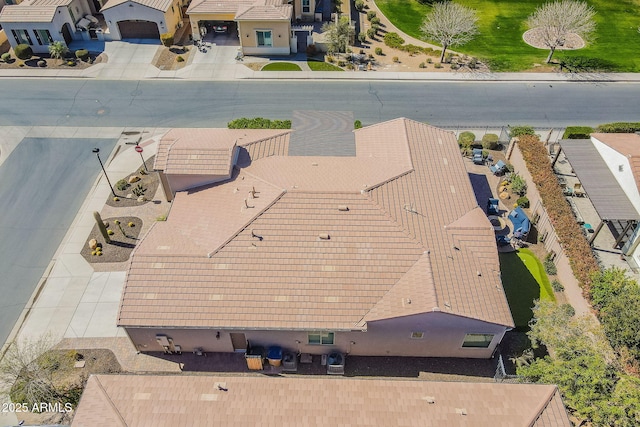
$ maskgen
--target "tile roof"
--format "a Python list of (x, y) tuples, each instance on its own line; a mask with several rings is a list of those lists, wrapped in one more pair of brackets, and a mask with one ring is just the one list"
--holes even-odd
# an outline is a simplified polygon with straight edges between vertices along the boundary
[(248, 6), (239, 6), (235, 18), (236, 21), (245, 20), (289, 20), (292, 18), (293, 10), (293, 5), (289, 4), (282, 4), (282, 2), (276, 1), (268, 1), (262, 0)]
[(172, 4), (172, 0), (108, 0), (100, 10), (101, 13), (106, 10), (129, 2), (141, 5), (164, 12), (168, 11)]
[(289, 152), (289, 156), (355, 156), (356, 148), (354, 130), (354, 117), (353, 112), (345, 112), (333, 111), (329, 112), (309, 111), (293, 111), (292, 116), (292, 132)]
[(239, 168), (227, 182), (178, 193), (167, 221), (155, 225), (132, 255), (118, 322), (122, 326), (227, 327), (348, 330), (372, 320), (438, 310), (512, 327), (513, 323), (501, 285), (493, 229), (477, 204), (453, 134), (403, 118), (356, 131), (356, 157), (286, 157), (287, 138), (273, 138), (244, 145)]
[(293, 378), (246, 376), (203, 376), (97, 375), (89, 378), (72, 422), (73, 427), (153, 426), (157, 427), (182, 425), (203, 426), (251, 425), (306, 426), (390, 426), (394, 425), (427, 427), (432, 426), (521, 427), (570, 427), (570, 423), (556, 387), (551, 385), (488, 383), (433, 382), (409, 380), (300, 377)]
[(19, 5), (5, 5), (0, 11), (0, 23), (11, 23), (34, 22), (48, 23), (53, 21), (58, 6), (34, 6), (21, 4)]
[(245, 1), (241, 0), (193, 0), (188, 7), (187, 14), (198, 13), (207, 13), (230, 14), (235, 14), (240, 7), (247, 7), (255, 3), (255, 0), (249, 0)]
[(634, 133), (621, 134), (609, 133), (592, 133), (591, 137), (607, 145), (621, 154), (627, 157), (638, 188), (640, 191), (640, 134)]

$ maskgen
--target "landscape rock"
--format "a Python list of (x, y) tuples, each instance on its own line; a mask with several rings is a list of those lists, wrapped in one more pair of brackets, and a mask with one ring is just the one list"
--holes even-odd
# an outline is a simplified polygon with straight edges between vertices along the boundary
[(97, 247), (98, 243), (96, 239), (90, 239), (88, 243), (90, 249), (95, 250)]
[(140, 177), (136, 175), (131, 175), (133, 176), (129, 177), (128, 182), (130, 184), (132, 184), (141, 180), (141, 178)]

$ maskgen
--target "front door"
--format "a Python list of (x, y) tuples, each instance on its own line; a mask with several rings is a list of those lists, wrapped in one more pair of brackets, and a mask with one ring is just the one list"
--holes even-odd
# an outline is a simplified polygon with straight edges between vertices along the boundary
[(246, 338), (244, 333), (230, 333), (231, 341), (233, 348), (235, 352), (246, 352), (247, 348), (247, 343)]

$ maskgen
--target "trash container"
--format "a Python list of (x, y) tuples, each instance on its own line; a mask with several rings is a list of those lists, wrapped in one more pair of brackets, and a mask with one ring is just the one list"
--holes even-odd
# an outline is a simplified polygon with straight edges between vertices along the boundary
[(282, 361), (282, 348), (277, 346), (273, 346), (269, 348), (269, 349), (267, 358), (270, 365), (273, 366), (280, 366)]

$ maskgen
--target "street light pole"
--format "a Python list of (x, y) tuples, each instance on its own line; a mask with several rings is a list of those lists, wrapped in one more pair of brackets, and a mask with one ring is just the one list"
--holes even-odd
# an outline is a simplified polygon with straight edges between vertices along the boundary
[(103, 164), (99, 155), (100, 150), (99, 148), (95, 148), (91, 151), (96, 154), (99, 162), (103, 171), (105, 177), (108, 183), (114, 197), (117, 197), (115, 193), (114, 189), (109, 179)]

